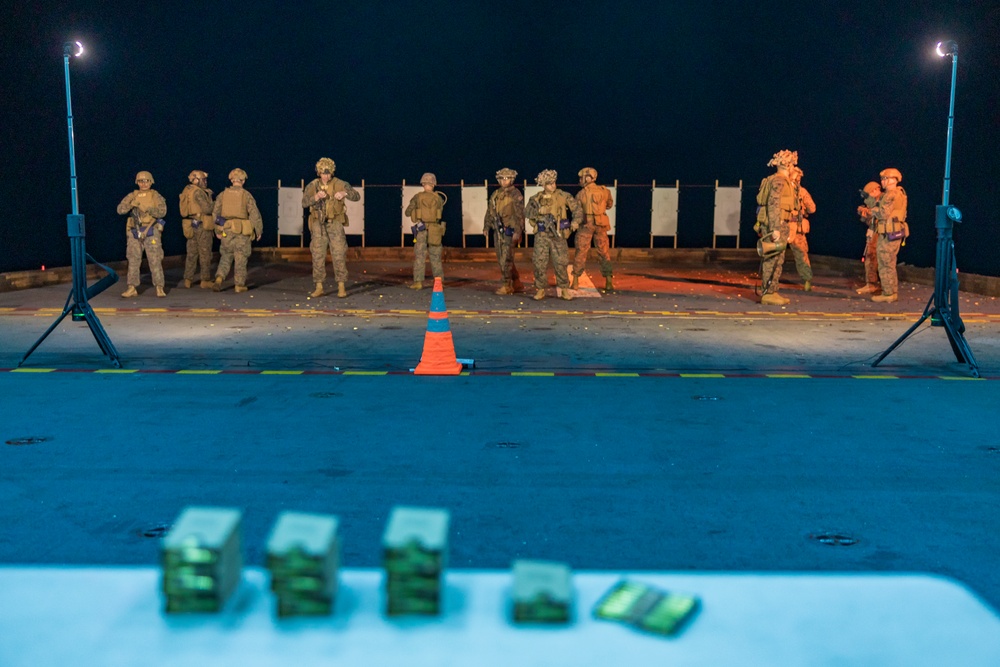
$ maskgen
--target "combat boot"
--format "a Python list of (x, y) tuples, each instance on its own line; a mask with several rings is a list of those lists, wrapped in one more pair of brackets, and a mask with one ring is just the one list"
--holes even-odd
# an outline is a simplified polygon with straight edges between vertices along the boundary
[(866, 284), (865, 286), (857, 289), (856, 292), (858, 294), (867, 294), (874, 293), (879, 288), (875, 285), (871, 284)]
[(166, 294), (164, 290), (163, 286), (155, 286), (156, 294), (157, 297), (166, 297)]
[(409, 285), (410, 290), (411, 289), (416, 290), (421, 290), (423, 287), (423, 283), (420, 281), (416, 281)]
[(572, 279), (571, 286), (570, 284), (570, 289), (574, 289), (574, 290), (578, 289), (579, 285), (579, 276), (574, 273)]
[(562, 288), (559, 295), (561, 299), (568, 301), (574, 299), (568, 288)]
[(812, 291), (812, 284), (811, 280), (806, 280), (803, 286), (803, 290), (807, 292)]
[(200, 283), (200, 288), (205, 289), (210, 289), (212, 288), (214, 284), (212, 281), (208, 280), (202, 280)]
[(239, 293), (245, 292), (249, 290), (248, 289), (245, 285), (236, 285), (234, 288), (234, 292)]
[(188, 279), (184, 279), (183, 283), (185, 288), (191, 288), (193, 284), (191, 280)]
[(535, 300), (543, 300), (545, 297), (545, 290), (543, 289), (538, 289), (535, 294), (533, 298)]
[(347, 296), (346, 288), (344, 282), (338, 282), (338, 290), (337, 297), (343, 298)]
[(509, 281), (503, 283), (501, 287), (495, 291), (495, 294), (500, 295), (509, 295), (514, 293), (512, 283)]
[(323, 286), (322, 282), (316, 282), (315, 285), (315, 290), (308, 296), (313, 297), (321, 297), (323, 294)]
[(889, 303), (898, 301), (898, 295), (894, 293), (895, 294), (886, 294), (876, 295), (871, 297), (871, 301), (876, 302)]
[(790, 301), (776, 293), (767, 293), (762, 295), (760, 303), (763, 305), (786, 305)]
[(127, 298), (139, 296), (135, 287), (136, 286), (129, 285), (125, 292), (124, 291), (121, 295), (122, 298)]
[(608, 275), (607, 277), (606, 275), (605, 291), (608, 292), (614, 291), (612, 276)]
[(213, 286), (213, 291), (218, 292), (222, 291), (223, 276), (216, 276)]

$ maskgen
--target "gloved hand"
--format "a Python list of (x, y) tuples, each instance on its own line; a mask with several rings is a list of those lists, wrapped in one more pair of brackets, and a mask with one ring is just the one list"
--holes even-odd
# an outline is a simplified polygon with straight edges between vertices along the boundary
[(874, 234), (873, 230), (869, 228), (866, 232), (866, 238), (868, 238), (870, 239)]
[(771, 234), (771, 240), (775, 242), (779, 241), (780, 235), (780, 231), (778, 230), (774, 230)]

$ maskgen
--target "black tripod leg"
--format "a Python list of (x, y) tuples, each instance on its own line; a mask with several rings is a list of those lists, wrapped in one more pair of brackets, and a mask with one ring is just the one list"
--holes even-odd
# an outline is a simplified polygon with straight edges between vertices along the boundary
[(977, 378), (980, 377), (977, 363), (967, 342), (961, 333), (958, 332), (949, 315), (941, 318), (947, 333), (948, 338), (957, 360), (968, 365), (973, 376)]
[(878, 366), (879, 363), (895, 349), (925, 321), (928, 317), (932, 315), (933, 309), (931, 311), (925, 310), (924, 314), (901, 336), (887, 349), (872, 363), (872, 367)]
[(117, 368), (121, 368), (119, 356), (117, 351), (104, 329), (96, 315), (88, 304), (85, 309), (84, 315), (93, 335), (99, 346), (112, 363)]
[(58, 325), (72, 310), (71, 306), (67, 306), (62, 313), (25, 354), (22, 359), (18, 364), (19, 368)]

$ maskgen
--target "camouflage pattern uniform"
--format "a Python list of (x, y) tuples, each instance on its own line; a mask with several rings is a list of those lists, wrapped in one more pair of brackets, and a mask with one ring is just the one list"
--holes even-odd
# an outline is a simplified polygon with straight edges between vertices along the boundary
[(157, 296), (165, 296), (163, 289), (165, 282), (162, 266), (163, 252), (161, 237), (163, 226), (162, 219), (166, 214), (167, 208), (165, 199), (156, 191), (150, 188), (154, 180), (149, 172), (139, 172), (136, 177), (136, 182), (141, 188), (126, 195), (116, 208), (119, 215), (129, 215), (126, 226), (127, 248), (126, 254), (128, 262), (127, 280), (128, 288), (122, 296), (137, 296), (136, 288), (140, 283), (140, 270), (143, 252), (145, 252), (152, 277), (152, 281), (157, 291)]
[[(895, 301), (898, 297), (897, 256), (905, 234), (907, 210), (907, 196), (903, 188), (896, 184), (902, 179), (897, 169), (886, 169), (881, 172), (883, 187), (883, 193), (872, 212), (876, 226), (876, 252), (879, 276), (882, 287), (882, 296), (872, 296), (873, 301)], [(897, 239), (890, 240), (890, 235), (899, 235)]]
[(778, 294), (779, 283), (785, 257), (785, 248), (788, 242), (790, 228), (789, 223), (792, 218), (795, 207), (794, 186), (789, 177), (790, 171), (797, 161), (797, 153), (785, 149), (774, 155), (767, 165), (776, 167), (776, 173), (763, 180), (758, 195), (758, 202), (764, 201), (762, 210), (758, 217), (755, 228), (762, 240), (772, 241), (780, 245), (782, 250), (763, 257), (761, 272), (762, 290), (761, 304), (769, 305), (783, 305), (789, 301)]
[(425, 173), (419, 182), (426, 188), (412, 197), (404, 214), (410, 217), (414, 225), (414, 250), (413, 283), (410, 288), (421, 289), (425, 276), (427, 255), (430, 255), (432, 274), (435, 278), (443, 278), (442, 247), (445, 224), (441, 219), (444, 205), (447, 201), (447, 196), (432, 189), (437, 183), (435, 174)]
[[(302, 201), (303, 208), (309, 209), (310, 249), (312, 260), (312, 277), (317, 286), (316, 297), (322, 293), (322, 284), (326, 277), (326, 257), (328, 247), (332, 258), (332, 263), (335, 280), (340, 284), (346, 283), (348, 276), (346, 258), (347, 242), (345, 228), (350, 223), (343, 200), (359, 201), (360, 195), (349, 183), (333, 176), (335, 164), (330, 158), (322, 158), (317, 164), (316, 169), (319, 177), (311, 181), (305, 188)], [(343, 199), (339, 201), (333, 196), (338, 192), (345, 192)], [(329, 179), (325, 184), (322, 175), (329, 174)], [(319, 193), (325, 193), (325, 197), (317, 199)]]
[(497, 260), (502, 273), (503, 286), (496, 291), (497, 294), (512, 294), (523, 289), (514, 259), (515, 250), (523, 235), (525, 222), (524, 215), (524, 199), (522, 193), (513, 185), (513, 179), (517, 177), (517, 172), (507, 167), (496, 172), (496, 177), (502, 186), (491, 194), (484, 219), (484, 234), (488, 235), (492, 229)]
[(808, 216), (816, 212), (816, 206), (810, 194), (800, 183), (802, 175), (802, 170), (796, 167), (792, 172), (792, 180), (795, 190), (796, 212), (790, 225), (789, 247), (794, 258), (797, 272), (804, 282), (804, 291), (810, 291), (812, 286), (813, 273), (808, 253), (808, 245), (806, 237), (810, 230)]
[(866, 282), (865, 286), (856, 290), (858, 294), (872, 293), (880, 289), (880, 284), (878, 271), (876, 222), (872, 211), (876, 206), (882, 193), (880, 185), (874, 182), (870, 182), (860, 191), (864, 201), (864, 206), (858, 207), (858, 213), (867, 228), (866, 235), (866, 245), (863, 258)]
[(577, 287), (579, 277), (583, 274), (592, 242), (599, 258), (601, 273), (606, 279), (606, 290), (612, 290), (612, 265), (610, 259), (610, 245), (609, 240), (610, 220), (605, 211), (613, 206), (613, 199), (610, 191), (607, 187), (596, 184), (597, 173), (595, 169), (588, 167), (579, 172), (582, 188), (575, 197), (581, 204), (584, 214), (584, 221), (576, 232), (575, 245), (573, 288)]
[(220, 261), (216, 271), (215, 288), (219, 291), (231, 268), (234, 264), (234, 280), (237, 292), (246, 291), (247, 266), (251, 251), (251, 242), (254, 237), (259, 241), (263, 231), (263, 222), (254, 197), (241, 186), (246, 179), (246, 173), (241, 169), (235, 169), (228, 175), (233, 185), (222, 192), (216, 199), (213, 212), (217, 222), (215, 233), (220, 240)]
[(213, 213), (213, 191), (207, 188), (207, 172), (196, 170), (189, 175), (190, 184), (185, 187), (180, 196), (180, 210), (182, 217), (182, 230), (186, 240), (186, 256), (184, 274), (185, 287), (190, 287), (200, 266), (201, 287), (211, 287), (212, 283), (211, 261), (215, 227)]
[[(578, 200), (567, 193), (555, 187), (557, 175), (554, 170), (544, 170), (536, 177), (536, 183), (541, 186), (552, 185), (554, 189), (544, 189), (530, 198), (525, 209), (525, 216), (535, 232), (534, 241), (533, 262), (536, 293), (534, 299), (539, 300), (544, 298), (544, 291), (549, 283), (546, 274), (550, 260), (553, 265), (557, 284), (560, 289), (562, 298), (569, 300), (569, 281), (567, 272), (568, 260), (568, 250), (567, 239), (570, 233), (578, 229), (583, 217), (583, 210)], [(567, 214), (571, 215), (573, 221), (567, 220)]]

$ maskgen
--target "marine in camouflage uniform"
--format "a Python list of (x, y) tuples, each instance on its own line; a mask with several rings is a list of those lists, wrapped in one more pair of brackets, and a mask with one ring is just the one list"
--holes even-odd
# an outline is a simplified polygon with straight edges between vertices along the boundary
[(323, 282), (326, 276), (326, 256), (328, 247), (331, 252), (334, 275), (338, 285), (338, 297), (347, 297), (346, 284), (348, 276), (346, 257), (347, 244), (345, 227), (350, 225), (344, 200), (358, 201), (361, 195), (347, 182), (333, 176), (336, 165), (332, 159), (323, 157), (316, 164), (317, 177), (304, 188), (302, 207), (309, 210), (310, 248), (312, 259), (312, 277), (316, 287), (310, 296), (318, 297), (323, 295)]
[(790, 301), (778, 294), (779, 285), (790, 229), (789, 225), (795, 210), (794, 186), (790, 179), (790, 172), (797, 162), (797, 153), (787, 150), (782, 150), (775, 154), (767, 164), (776, 168), (776, 172), (762, 181), (757, 199), (760, 208), (755, 226), (761, 241), (777, 244), (777, 250), (763, 254), (761, 273), (762, 292), (761, 303), (765, 305), (784, 305)]
[(583, 208), (584, 219), (575, 236), (574, 272), (571, 286), (574, 290), (578, 287), (579, 277), (583, 274), (592, 242), (599, 258), (601, 272), (605, 279), (605, 291), (613, 291), (613, 274), (610, 258), (610, 245), (609, 240), (610, 220), (605, 211), (613, 206), (613, 199), (609, 188), (596, 184), (597, 170), (588, 166), (578, 173), (582, 188), (575, 196)]
[(425, 276), (427, 255), (429, 254), (433, 278), (443, 278), (442, 244), (446, 226), (441, 219), (444, 205), (447, 201), (447, 196), (443, 193), (433, 190), (437, 183), (435, 174), (425, 173), (420, 180), (423, 190), (412, 197), (404, 213), (413, 221), (414, 249), (413, 282), (410, 286), (411, 289), (422, 289)]
[(898, 184), (902, 179), (901, 173), (896, 168), (889, 168), (879, 172), (883, 194), (872, 211), (875, 220), (876, 250), (879, 277), (882, 287), (882, 294), (872, 296), (871, 300), (877, 302), (894, 302), (898, 300), (898, 280), (896, 267), (898, 253), (903, 240), (908, 234), (908, 226), (906, 222), (907, 210), (907, 194)]
[(140, 270), (143, 252), (145, 251), (157, 297), (165, 297), (162, 261), (164, 256), (161, 239), (163, 220), (167, 210), (166, 201), (159, 193), (151, 188), (154, 181), (150, 172), (142, 171), (137, 174), (135, 181), (139, 188), (124, 197), (117, 207), (118, 214), (129, 216), (126, 226), (127, 248), (126, 254), (128, 262), (127, 282), (128, 286), (121, 296), (125, 298), (138, 296), (137, 287), (140, 283)]
[(494, 292), (499, 295), (507, 295), (519, 292), (523, 289), (514, 259), (515, 251), (522, 237), (524, 229), (524, 199), (522, 193), (513, 184), (518, 172), (509, 168), (503, 168), (495, 173), (500, 188), (493, 192), (489, 199), (484, 221), (484, 235), (488, 235), (492, 229), (497, 260), (501, 271), (503, 284)]
[(571, 300), (567, 270), (568, 262), (568, 250), (567, 239), (570, 233), (577, 230), (583, 218), (583, 210), (579, 202), (569, 194), (556, 187), (557, 172), (548, 168), (537, 175), (536, 183), (544, 189), (530, 198), (525, 209), (525, 216), (535, 232), (533, 257), (534, 277), (536, 292), (533, 298), (537, 300), (544, 299), (547, 285), (547, 271), (550, 260), (553, 265), (557, 284), (562, 299)]
[(238, 168), (231, 171), (228, 176), (231, 181), (232, 186), (223, 191), (216, 199), (213, 211), (216, 221), (215, 235), (220, 239), (220, 259), (213, 287), (216, 291), (221, 291), (223, 282), (228, 274), (231, 266), (234, 265), (235, 293), (246, 292), (247, 265), (251, 252), (251, 240), (261, 240), (263, 229), (262, 219), (253, 196), (242, 187), (248, 175), (244, 170)]
[(811, 291), (812, 285), (813, 273), (808, 253), (808, 245), (806, 237), (810, 230), (808, 215), (816, 213), (816, 205), (810, 194), (801, 184), (803, 172), (800, 168), (796, 167), (790, 171), (791, 180), (795, 188), (796, 212), (790, 224), (789, 244), (795, 263), (797, 272), (804, 282), (803, 291)]
[(186, 240), (186, 256), (184, 274), (184, 287), (191, 288), (200, 264), (200, 287), (209, 289), (213, 286), (211, 269), (212, 247), (214, 238), (213, 193), (207, 186), (208, 173), (196, 169), (189, 174), (189, 182), (180, 195), (180, 212), (182, 216), (182, 231)]
[(865, 205), (858, 207), (858, 213), (866, 227), (866, 245), (863, 258), (866, 282), (864, 286), (855, 290), (859, 294), (869, 294), (880, 290), (880, 284), (878, 271), (877, 248), (876, 221), (872, 212), (882, 194), (880, 183), (869, 182), (860, 192)]

